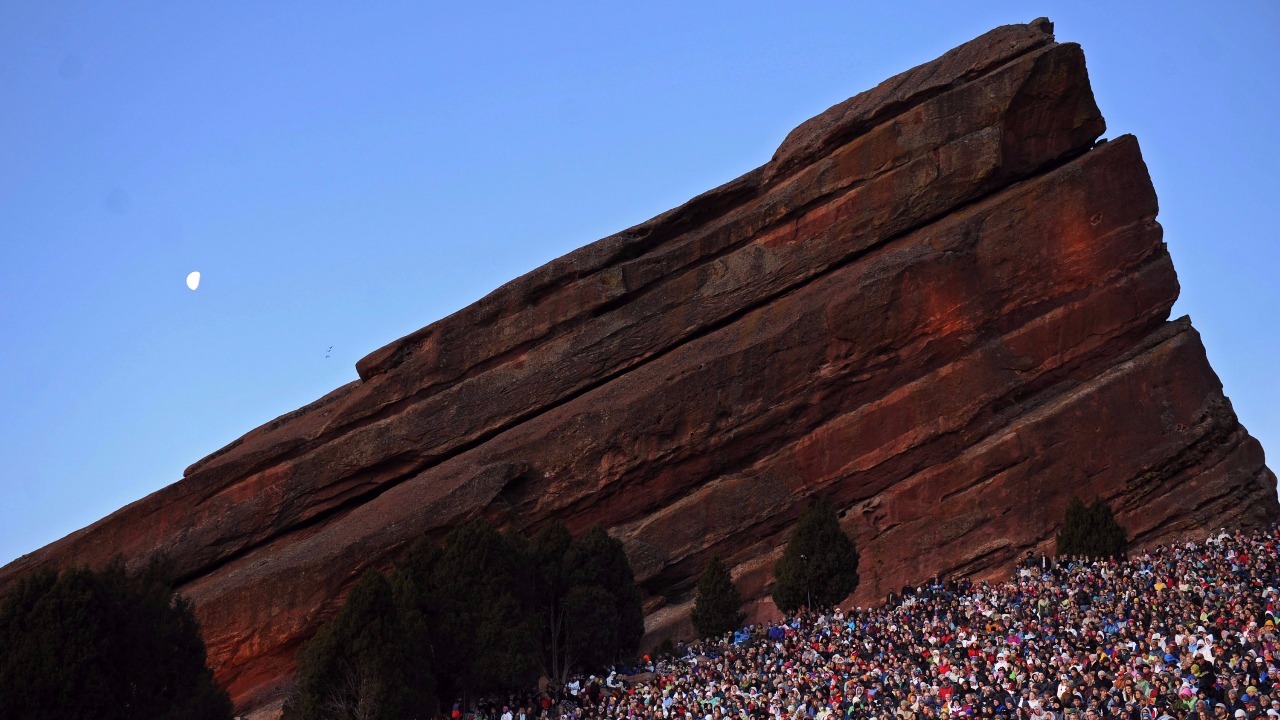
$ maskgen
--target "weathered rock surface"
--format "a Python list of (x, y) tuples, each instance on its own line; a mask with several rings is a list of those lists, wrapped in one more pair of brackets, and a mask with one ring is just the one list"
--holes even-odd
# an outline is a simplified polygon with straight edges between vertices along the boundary
[(1223, 525), (1277, 519), (1276, 482), (1256, 441), (1240, 426), (1188, 320), (1167, 321), (1179, 287), (1155, 217), (1157, 202), (1135, 138), (1094, 144), (1104, 129), (1077, 45), (1055, 43), (1047, 20), (996, 30), (830, 109), (790, 133), (770, 163), (646, 223), (586, 246), (500, 288), (479, 302), (369, 355), (357, 365), (361, 379), (259, 429), (189, 468), (184, 479), (0, 570), (0, 590), (34, 567), (170, 554), (203, 623), (212, 662), (242, 711), (275, 703), (293, 668), (293, 651), (339, 606), (342, 593), (366, 566), (387, 564), (407, 542), (477, 515), (529, 530), (556, 517), (576, 531), (601, 522), (624, 541), (650, 602), (649, 627), (656, 635), (680, 627), (694, 579), (712, 553), (725, 558), (748, 599), (767, 598), (770, 569), (793, 519), (816, 493), (835, 501), (863, 556), (859, 603), (937, 573), (999, 574), (1029, 548), (1047, 548), (1071, 494), (1108, 497), (1138, 543), (1161, 541)]

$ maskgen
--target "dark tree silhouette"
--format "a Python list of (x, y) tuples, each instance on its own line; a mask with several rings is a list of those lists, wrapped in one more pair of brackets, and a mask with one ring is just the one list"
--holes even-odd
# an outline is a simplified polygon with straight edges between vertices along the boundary
[(397, 718), (428, 715), (435, 710), (433, 679), (428, 671), (429, 661), (420, 636), (406, 620), (405, 612), (398, 606), (391, 584), (385, 576), (374, 570), (368, 570), (353, 587), (342, 610), (300, 649), (296, 693), (285, 709), (285, 720), (319, 720), (323, 718), (360, 718), (370, 720), (393, 720)]
[(567, 636), (570, 619), (565, 600), (570, 585), (563, 558), (572, 544), (572, 538), (563, 524), (556, 522), (548, 525), (536, 534), (529, 545), (530, 563), (535, 570), (534, 593), (534, 611), (540, 627), (539, 641), (542, 651), (542, 672), (558, 685), (566, 682), (574, 663), (574, 655), (570, 650)]
[(697, 592), (691, 617), (694, 627), (701, 637), (708, 638), (721, 636), (740, 627), (746, 616), (741, 610), (742, 598), (733, 582), (729, 571), (717, 556), (713, 556), (701, 576), (697, 588)]
[(456, 528), (448, 537), (438, 560), (432, 569), (430, 582), (436, 597), (436, 622), (432, 629), (437, 671), (443, 689), (469, 697), (506, 693), (532, 686), (537, 680), (539, 664), (538, 625), (533, 613), (526, 551), (499, 533), (486, 520), (480, 519)]
[(405, 552), (387, 577), (371, 570), (354, 586), (341, 612), (300, 650), (297, 686), (286, 707), (285, 720), (308, 720), (321, 717), (382, 718), (434, 715), (440, 699), (472, 700), (532, 688), (541, 672), (561, 684), (573, 670), (600, 667), (635, 650), (643, 630), (641, 597), (621, 543), (597, 527), (575, 541), (561, 524), (548, 525), (531, 542), (513, 533), (500, 534), (484, 519), (455, 528), (441, 549), (423, 538)]
[(1126, 532), (1116, 519), (1108, 503), (1097, 495), (1088, 506), (1079, 498), (1073, 496), (1067, 507), (1063, 524), (1056, 537), (1056, 555), (1061, 556), (1084, 556), (1092, 559), (1113, 558), (1123, 558), (1127, 549), (1128, 540)]
[(13, 719), (58, 717), (70, 719), (119, 720), (134, 718), (228, 720), (232, 707), (226, 692), (215, 684), (190, 604), (175, 593), (163, 563), (155, 560), (140, 575), (130, 576), (119, 559), (100, 572), (82, 568), (38, 572), (21, 580), (0, 606), (0, 717)]
[(564, 526), (554, 522), (538, 533), (529, 545), (530, 565), (536, 569), (535, 613), (540, 619), (543, 668), (549, 678), (562, 685), (572, 670), (605, 666), (636, 650), (643, 632), (641, 596), (621, 543), (597, 525), (580, 538), (573, 540)]
[(819, 499), (801, 515), (775, 568), (775, 582), (772, 595), (776, 605), (784, 612), (792, 612), (802, 607), (824, 606), (836, 604), (853, 592), (858, 583), (858, 556), (854, 542), (841, 530), (835, 510), (824, 499)]
[[(570, 638), (581, 651), (577, 658), (583, 666), (604, 666), (636, 651), (644, 631), (642, 597), (621, 541), (612, 537), (598, 524), (572, 543), (565, 555), (564, 566), (570, 595), (576, 589), (582, 589), (576, 602), (584, 603), (583, 592), (596, 592), (593, 587), (604, 593), (600, 598), (608, 597), (607, 607), (589, 615), (571, 614)], [(612, 632), (617, 633), (598, 642), (592, 640), (592, 636)], [(612, 630), (602, 624), (607, 620)]]

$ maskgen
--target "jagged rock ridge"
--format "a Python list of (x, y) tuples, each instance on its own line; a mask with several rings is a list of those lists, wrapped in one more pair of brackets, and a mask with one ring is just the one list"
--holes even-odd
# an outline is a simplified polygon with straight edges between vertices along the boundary
[(1070, 495), (1104, 495), (1139, 543), (1153, 543), (1225, 524), (1263, 522), (1277, 518), (1276, 483), (1257, 442), (1240, 426), (1187, 318), (1167, 321), (1179, 287), (1156, 220), (1156, 198), (1134, 137), (1096, 143), (1104, 130), (1078, 45), (1055, 43), (1048, 21), (999, 28), (830, 109), (791, 132), (769, 163), (652, 220), (577, 250), (501, 287), (477, 303), (368, 355), (357, 366), (361, 379), (254, 431), (188, 469), (184, 479), (0, 570), (0, 591), (35, 566), (104, 562), (117, 552), (138, 563), (159, 550), (173, 559), (204, 626), (211, 660), (242, 712), (277, 705), (298, 645), (338, 608), (342, 594), (366, 566), (387, 564), (407, 542), (479, 515), (529, 531), (555, 517), (577, 531), (599, 521), (624, 541), (647, 596), (652, 635), (680, 628), (695, 577), (712, 553), (724, 558), (757, 614), (769, 613), (768, 577), (791, 521), (820, 492), (838, 506), (863, 555), (859, 603), (935, 573), (999, 574), (1027, 548), (1047, 548)]

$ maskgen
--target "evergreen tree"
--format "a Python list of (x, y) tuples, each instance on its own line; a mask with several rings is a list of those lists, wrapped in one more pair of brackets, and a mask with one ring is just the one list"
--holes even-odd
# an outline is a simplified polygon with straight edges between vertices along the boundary
[(442, 687), (451, 694), (472, 697), (509, 692), (533, 686), (537, 678), (539, 665), (538, 624), (533, 614), (525, 571), (527, 564), (522, 552), (484, 520), (480, 519), (456, 528), (449, 536), (431, 574), (437, 600), (434, 648)]
[(534, 585), (534, 612), (540, 628), (539, 641), (542, 651), (542, 672), (559, 685), (566, 682), (573, 665), (573, 655), (568, 646), (566, 635), (569, 616), (565, 603), (565, 597), (568, 591), (568, 578), (564, 564), (564, 557), (572, 543), (572, 538), (563, 523), (555, 522), (546, 526), (535, 535), (529, 546), (530, 562), (536, 571)]
[(403, 553), (388, 576), (393, 588), (397, 603), (403, 609), (411, 609), (422, 613), (428, 620), (436, 604), (435, 599), (437, 591), (433, 583), (433, 570), (441, 556), (441, 548), (425, 538), (420, 538)]
[(601, 526), (597, 525), (572, 543), (565, 555), (564, 564), (569, 590), (579, 610), (584, 609), (589, 594), (597, 597), (605, 606), (588, 613), (570, 611), (570, 646), (579, 649), (578, 662), (587, 667), (607, 665), (636, 652), (644, 632), (642, 598), (621, 541), (611, 537)]
[(1116, 519), (1108, 503), (1097, 495), (1088, 506), (1081, 499), (1073, 496), (1067, 507), (1063, 524), (1056, 537), (1056, 555), (1061, 556), (1082, 556), (1094, 559), (1124, 557), (1128, 542), (1127, 535)]
[(513, 533), (499, 534), (487, 521), (480, 520), (455, 528), (441, 549), (422, 539), (409, 548), (387, 578), (372, 571), (358, 581), (341, 612), (300, 651), (297, 690), (286, 707), (286, 720), (318, 718), (376, 718), (434, 714), (435, 689), (443, 699), (472, 699), (526, 689), (534, 685), (540, 670), (561, 684), (572, 670), (601, 667), (635, 650), (643, 630), (641, 597), (621, 543), (597, 527), (575, 541), (560, 523), (549, 524), (531, 542)]
[(1092, 517), (1088, 507), (1079, 497), (1073, 496), (1069, 502), (1065, 512), (1063, 524), (1056, 536), (1056, 555), (1061, 556), (1079, 555), (1083, 553), (1092, 532)]
[(741, 610), (742, 598), (734, 584), (728, 569), (717, 556), (713, 556), (702, 574), (697, 587), (697, 593), (691, 615), (691, 619), (695, 628), (701, 637), (712, 638), (721, 636), (740, 627), (746, 616)]
[(441, 547), (421, 537), (401, 557), (387, 577), (391, 584), (396, 604), (411, 636), (423, 646), (430, 663), (434, 667), (434, 642), (429, 630), (438, 623), (437, 613), (439, 593), (434, 584), (433, 570), (441, 555)]
[(231, 718), (231, 703), (226, 693), (215, 684), (190, 603), (175, 594), (162, 564), (154, 561), (141, 575), (130, 576), (119, 559), (100, 572), (81, 568), (61, 572), (41, 571), (22, 579), (0, 606), (0, 718), (49, 718), (109, 720), (132, 718), (223, 720)]
[(369, 569), (353, 587), (341, 611), (302, 647), (298, 655), (297, 693), (285, 709), (285, 720), (315, 720), (335, 718), (345, 720), (395, 720), (402, 717), (429, 716), (435, 711), (434, 683), (429, 671), (429, 658), (421, 642), (420, 629), (407, 622), (405, 612), (398, 606), (391, 582), (379, 572)]
[(617, 601), (613, 594), (600, 585), (573, 585), (564, 597), (566, 624), (565, 641), (569, 657), (574, 660), (574, 666), (581, 670), (597, 670), (617, 661), (621, 653), (622, 629)]
[(858, 583), (858, 556), (854, 542), (842, 531), (834, 508), (824, 500), (819, 499), (801, 515), (775, 568), (775, 580), (772, 596), (777, 606), (784, 612), (792, 612), (802, 607), (828, 606), (836, 604), (853, 592)]
[(611, 537), (598, 525), (574, 541), (562, 524), (552, 523), (538, 533), (529, 545), (530, 565), (536, 569), (534, 601), (535, 615), (539, 618), (544, 673), (554, 681), (563, 684), (572, 670), (602, 667), (636, 651), (643, 632), (643, 620), (641, 596), (621, 542)]

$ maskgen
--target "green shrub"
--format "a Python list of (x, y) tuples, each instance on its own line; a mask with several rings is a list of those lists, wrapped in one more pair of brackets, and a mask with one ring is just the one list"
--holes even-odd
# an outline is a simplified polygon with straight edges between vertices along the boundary
[(671, 658), (676, 655), (677, 649), (676, 644), (672, 638), (668, 637), (662, 640), (654, 649), (652, 655), (653, 659), (662, 658)]

